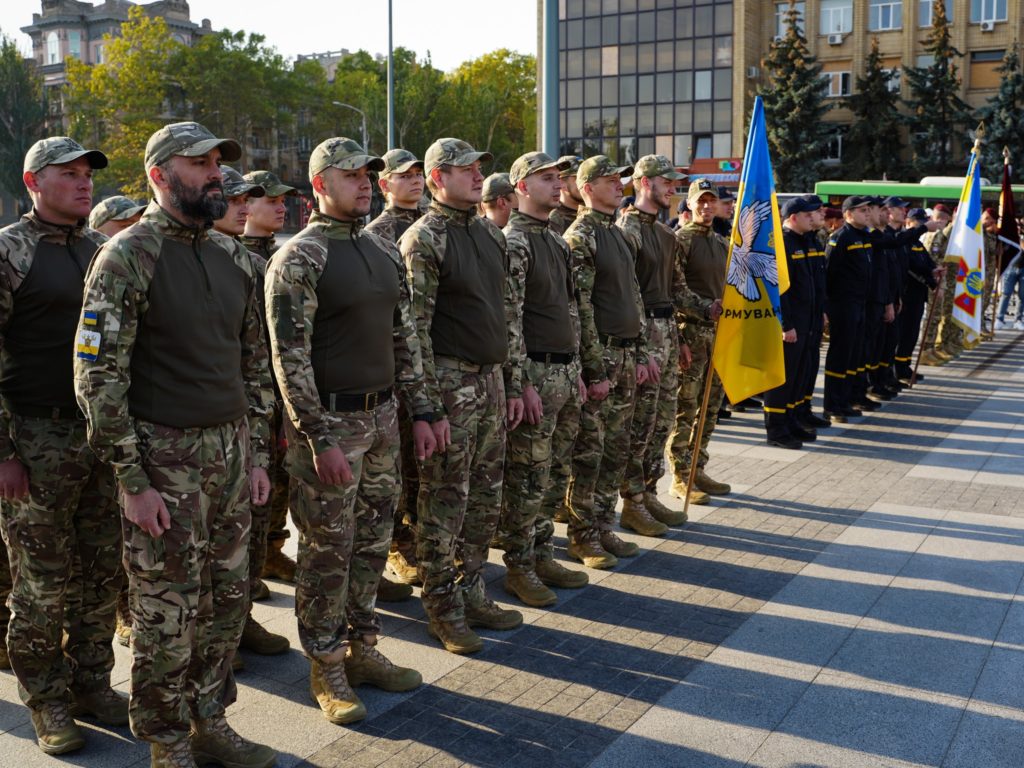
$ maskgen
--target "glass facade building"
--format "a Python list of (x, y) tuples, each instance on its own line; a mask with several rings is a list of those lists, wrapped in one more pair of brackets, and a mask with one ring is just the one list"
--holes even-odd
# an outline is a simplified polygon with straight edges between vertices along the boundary
[(559, 116), (562, 153), (586, 156), (603, 153), (618, 162), (631, 164), (646, 153), (664, 154), (681, 167), (698, 158), (731, 156), (733, 116), (733, 3), (708, 0), (559, 0)]

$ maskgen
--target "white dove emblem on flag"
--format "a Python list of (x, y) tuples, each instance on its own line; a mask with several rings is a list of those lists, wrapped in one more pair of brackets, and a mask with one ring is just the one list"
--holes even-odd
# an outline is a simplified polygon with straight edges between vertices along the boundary
[(775, 254), (753, 250), (763, 223), (771, 220), (772, 205), (770, 200), (760, 200), (740, 209), (737, 229), (738, 243), (734, 241), (726, 282), (734, 287), (747, 301), (756, 302), (761, 299), (761, 291), (754, 278), (762, 278), (765, 282), (775, 286), (778, 286), (778, 274)]

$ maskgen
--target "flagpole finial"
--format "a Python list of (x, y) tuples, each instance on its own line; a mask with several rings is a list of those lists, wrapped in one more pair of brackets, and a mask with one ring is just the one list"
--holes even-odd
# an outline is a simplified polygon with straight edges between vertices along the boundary
[(985, 128), (984, 121), (981, 121), (978, 126), (975, 132), (975, 140), (973, 150), (975, 153), (979, 152), (985, 135)]
[(1010, 161), (1010, 152), (1007, 146), (1004, 145), (1002, 153), (1004, 160), (1004, 165), (1009, 165)]

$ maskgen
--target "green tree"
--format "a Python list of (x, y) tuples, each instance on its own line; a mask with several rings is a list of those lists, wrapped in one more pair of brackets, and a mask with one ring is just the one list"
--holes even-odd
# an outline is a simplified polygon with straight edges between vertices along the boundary
[(894, 74), (883, 70), (878, 38), (874, 37), (866, 62), (865, 75), (857, 78), (855, 92), (843, 103), (854, 115), (854, 121), (846, 136), (843, 162), (845, 175), (849, 178), (882, 178), (883, 174), (898, 178), (902, 167), (901, 155), (902, 149), (901, 131), (903, 119), (898, 109), (899, 95), (889, 87)]
[(967, 130), (972, 121), (970, 108), (959, 96), (961, 81), (955, 59), (963, 56), (952, 44), (945, 3), (936, 1), (933, 5), (932, 27), (924, 43), (924, 52), (932, 58), (932, 63), (922, 67), (910, 67), (905, 70), (910, 90), (910, 98), (905, 101), (910, 114), (906, 117), (913, 149), (913, 168), (921, 175), (949, 175), (963, 172), (962, 161), (968, 139)]
[(1024, 72), (1021, 67), (1019, 43), (1015, 42), (1007, 52), (998, 71), (1002, 77), (998, 91), (979, 112), (979, 117), (984, 121), (986, 130), (985, 141), (982, 146), (982, 166), (984, 174), (993, 179), (1001, 178), (1003, 161), (1002, 150), (1005, 145), (1016, 155), (1019, 166), (1024, 146)]
[(73, 59), (68, 59), (65, 109), (71, 116), (71, 135), (87, 143), (102, 147), (111, 162), (102, 179), (128, 196), (146, 196), (147, 186), (144, 171), (144, 149), (150, 135), (168, 121), (187, 119), (181, 83), (167, 74), (174, 71), (171, 65), (182, 46), (172, 38), (164, 18), (147, 16), (140, 6), (130, 6), (128, 21), (121, 26), (121, 37), (105, 36), (105, 60), (102, 64), (88, 65)]
[(826, 101), (825, 82), (821, 75), (822, 67), (810, 53), (801, 26), (800, 14), (792, 0), (786, 14), (786, 32), (782, 39), (772, 43), (763, 63), (768, 82), (757, 90), (764, 103), (768, 140), (777, 184), (780, 190), (804, 191), (811, 188), (821, 176), (823, 154), (829, 141), (829, 128), (822, 118), (831, 107)]
[(13, 40), (0, 32), (0, 91), (4, 98), (0, 101), (0, 187), (23, 205), (27, 206), (27, 196), (22, 180), (24, 156), (33, 143), (43, 136), (45, 113), (41, 78), (35, 69), (33, 63), (24, 59)]

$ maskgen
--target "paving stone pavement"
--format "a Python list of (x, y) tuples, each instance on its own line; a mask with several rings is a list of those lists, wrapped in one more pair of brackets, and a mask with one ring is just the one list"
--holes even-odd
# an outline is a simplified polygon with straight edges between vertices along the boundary
[[(926, 380), (860, 422), (835, 426), (802, 452), (765, 447), (760, 413), (737, 414), (716, 429), (708, 473), (732, 483), (735, 493), (691, 510), (691, 523), (658, 541), (623, 533), (643, 551), (611, 572), (591, 571), (590, 587), (560, 591), (560, 603), (546, 611), (516, 607), (501, 587), (500, 559), (493, 555), (487, 571), (492, 597), (523, 610), (527, 623), (513, 633), (485, 632), (486, 648), (469, 659), (445, 653), (427, 636), (419, 601), (384, 606), (383, 653), (424, 673), (424, 687), (402, 695), (360, 690), (370, 714), (360, 725), (341, 729), (323, 720), (308, 694), (308, 664), (297, 650), (276, 658), (248, 655), (230, 720), (243, 735), (275, 746), (280, 766), (546, 766), (788, 766), (797, 767), (930, 766), (1005, 768), (1024, 766), (1024, 599), (1020, 594), (1024, 571), (1024, 348), (1020, 332), (1000, 332), (996, 338), (941, 369), (925, 368)], [(10, 673), (0, 673), (0, 766), (54, 765), (34, 745), (32, 729)], [(65, 762), (92, 767), (147, 765), (149, 752), (124, 729), (87, 727), (88, 746)], [(290, 587), (271, 582), (272, 599), (257, 606), (257, 618), (298, 646)], [(128, 655), (117, 646), (116, 687), (127, 691)]]

